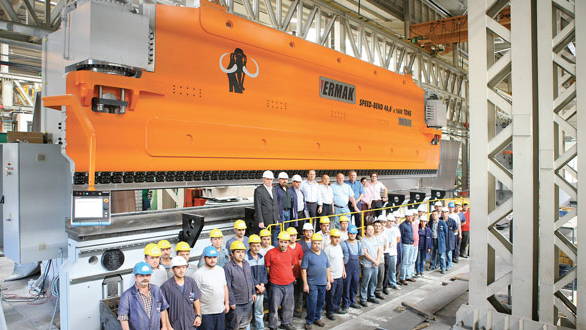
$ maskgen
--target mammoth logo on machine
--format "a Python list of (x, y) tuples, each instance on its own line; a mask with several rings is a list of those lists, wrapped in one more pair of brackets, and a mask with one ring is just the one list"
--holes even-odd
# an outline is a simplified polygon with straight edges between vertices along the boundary
[[(219, 61), (219, 66), (221, 71), (227, 74), (229, 85), (229, 91), (235, 93), (241, 93), (245, 90), (244, 85), (245, 75), (255, 79), (259, 74), (260, 68), (257, 62), (252, 58), (249, 59), (256, 65), (256, 73), (250, 73), (247, 68), (247, 64), (248, 58), (242, 49), (237, 48), (231, 53), (225, 53), (220, 56)], [(223, 60), (228, 54), (230, 59), (228, 66), (224, 68)]]

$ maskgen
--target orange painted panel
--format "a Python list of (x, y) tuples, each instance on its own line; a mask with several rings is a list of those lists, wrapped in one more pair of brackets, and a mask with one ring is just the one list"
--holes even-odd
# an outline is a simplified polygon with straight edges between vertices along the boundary
[[(141, 79), (84, 71), (72, 72), (67, 75), (67, 92), (77, 99), (66, 111), (76, 111), (76, 116), (68, 116), (66, 125), (67, 153), (75, 162), (75, 172), (88, 171), (90, 166), (88, 133), (82, 124), (86, 118), (95, 132), (95, 171), (261, 170), (268, 168), (295, 169), (311, 168), (328, 169), (438, 169), (440, 147), (429, 142), (442, 131), (427, 128), (424, 121), (424, 91), (413, 82), (410, 76), (396, 74), (321, 46), (226, 13), (223, 8), (203, 1), (200, 9), (157, 5), (155, 72), (143, 72)], [(97, 85), (127, 89), (129, 108), (125, 114), (96, 113), (91, 110), (91, 98), (97, 96)]]

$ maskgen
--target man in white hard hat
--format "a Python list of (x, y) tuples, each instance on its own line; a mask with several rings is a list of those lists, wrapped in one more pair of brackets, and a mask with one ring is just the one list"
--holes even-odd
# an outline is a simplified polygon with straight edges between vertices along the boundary
[(434, 204), (434, 209), (439, 213), (441, 213), (441, 209), (443, 208), (443, 205), (441, 201), (436, 201)]
[(266, 228), (280, 219), (276, 197), (273, 194), (273, 184), (274, 176), (271, 171), (265, 171), (263, 174), (263, 183), (255, 189), (254, 194), (255, 220), (258, 224), (258, 228), (250, 228), (250, 234), (258, 233), (260, 229)]
[(174, 276), (165, 282), (161, 287), (161, 291), (169, 305), (168, 313), (170, 322), (173, 329), (194, 329), (200, 326), (202, 319), (200, 301), (201, 293), (194, 279), (190, 277), (185, 276), (188, 264), (184, 257), (178, 256), (172, 257), (171, 268)]
[[(293, 219), (301, 219), (305, 218), (305, 197), (303, 192), (301, 188), (302, 179), (300, 175), (296, 174), (297, 175), (293, 175), (292, 180), (291, 188), (293, 201), (293, 211), (292, 213)], [(293, 223), (294, 226), (301, 230), (302, 222)]]

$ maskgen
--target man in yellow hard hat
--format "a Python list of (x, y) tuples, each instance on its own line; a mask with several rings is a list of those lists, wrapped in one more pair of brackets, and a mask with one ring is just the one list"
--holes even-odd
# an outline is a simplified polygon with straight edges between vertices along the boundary
[(290, 235), (285, 231), (281, 231), (278, 236), (278, 248), (271, 249), (265, 256), (265, 263), (269, 277), (271, 290), (269, 308), (270, 312), (269, 317), (269, 327), (272, 329), (277, 329), (279, 321), (279, 308), (281, 308), (282, 326), (287, 330), (295, 329), (292, 324), (294, 304), (294, 293), (293, 284), (295, 280), (293, 272), (293, 267), (295, 263), (294, 257), (288, 250), (290, 242)]
[[(217, 260), (217, 266), (223, 267), (230, 259), (230, 255), (227, 248), (223, 245), (223, 232), (219, 229), (213, 229), (209, 233), (211, 245), (216, 249), (218, 253)], [(198, 265), (199, 268), (203, 267), (204, 263), (203, 258), (200, 258)]]
[(242, 241), (236, 240), (230, 244), (231, 259), (224, 267), (225, 275), (228, 288), (230, 310), (226, 317), (226, 325), (227, 329), (235, 330), (247, 328), (250, 324), (252, 317), (252, 306), (256, 299), (256, 292), (251, 268), (246, 259), (246, 247)]
[(152, 243), (148, 243), (144, 249), (144, 261), (148, 263), (151, 267), (153, 271), (150, 282), (152, 284), (159, 286), (159, 287), (169, 278), (166, 270), (160, 263), (161, 251), (157, 244)]
[(298, 233), (295, 227), (290, 227), (286, 230), (290, 237), (290, 244), (288, 248), (289, 252), (293, 255), (295, 263), (293, 270), (294, 275), (296, 280), (294, 285), (295, 303), (294, 317), (301, 317), (303, 306), (303, 284), (302, 286), (300, 267), (304, 252), (301, 244), (297, 244), (297, 237)]
[(267, 229), (263, 229), (260, 231), (261, 245), (260, 250), (259, 252), (264, 256), (267, 254), (269, 250), (273, 249), (274, 247), (271, 240), (272, 239), (271, 232)]
[(232, 243), (237, 240), (242, 241), (247, 249), (248, 249), (248, 237), (246, 236), (245, 235), (247, 227), (245, 221), (241, 220), (236, 220), (234, 223), (233, 227), (235, 235), (235, 236), (231, 238), (227, 241), (225, 246), (227, 250), (228, 249), (229, 249)]
[(320, 231), (316, 232), (322, 235), (323, 239), (321, 243), (321, 248), (323, 249), (328, 245), (330, 244), (330, 218), (326, 216), (322, 216), (319, 221)]
[[(265, 265), (264, 255), (260, 253), (261, 245), (261, 238), (257, 235), (251, 235), (249, 238), (249, 249), (247, 257), (247, 260), (251, 267), (256, 291), (256, 300), (253, 307), (254, 317), (252, 324), (255, 329), (264, 329), (264, 306), (263, 306), (267, 282), (268, 282), (268, 277)], [(272, 246), (269, 241), (269, 245)]]
[(311, 329), (313, 323), (320, 327), (324, 327), (325, 323), (321, 319), (321, 313), (324, 303), (327, 290), (330, 290), (332, 281), (329, 260), (321, 248), (321, 242), (323, 239), (322, 234), (316, 233), (312, 235), (312, 248), (305, 253), (301, 266), (301, 271), (304, 288), (304, 292), (307, 293), (307, 314), (306, 318), (305, 329)]
[(340, 230), (333, 228), (330, 231), (330, 244), (324, 249), (324, 253), (327, 257), (331, 268), (331, 289), (326, 294), (326, 317), (331, 320), (335, 319), (334, 314), (346, 314), (346, 311), (340, 309), (343, 290), (343, 281), (346, 276), (343, 251), (340, 242)]
[(172, 246), (170, 242), (167, 240), (160, 240), (157, 244), (161, 250), (162, 256), (161, 254), (161, 259), (160, 263), (164, 266), (168, 273), (170, 273), (170, 277), (174, 276), (173, 275), (171, 268), (172, 261), (171, 254), (171, 250)]
[(185, 274), (185, 276), (189, 277), (194, 278), (195, 273), (197, 270), (197, 266), (189, 261), (190, 259), (191, 248), (189, 244), (187, 242), (181, 241), (176, 244), (175, 250), (176, 248), (176, 255), (179, 256), (183, 257), (186, 261), (188, 265)]
[(340, 238), (341, 242), (342, 242), (348, 239), (348, 235), (349, 221), (350, 221), (349, 217), (345, 216), (341, 216), (339, 217), (340, 227)]

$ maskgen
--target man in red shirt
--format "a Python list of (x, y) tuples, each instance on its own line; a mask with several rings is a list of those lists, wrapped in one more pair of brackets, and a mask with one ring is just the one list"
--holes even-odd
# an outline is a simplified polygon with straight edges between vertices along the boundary
[(464, 258), (468, 258), (469, 254), (467, 250), (469, 243), (470, 234), (469, 236), (470, 226), (470, 213), (469, 204), (464, 202), (463, 207), (461, 213), (463, 213), (465, 219), (465, 223), (464, 221), (461, 226), (462, 234), (462, 239), (460, 249), (460, 256)]
[(279, 307), (281, 307), (281, 312), (282, 322), (281, 327), (287, 330), (291, 330), (295, 329), (292, 324), (294, 305), (294, 290), (293, 285), (295, 278), (293, 268), (297, 262), (293, 254), (289, 251), (290, 237), (289, 232), (283, 231), (278, 234), (278, 247), (268, 251), (265, 257), (265, 264), (269, 278), (271, 292), (269, 306), (269, 328), (272, 330), (278, 328), (279, 318)]

